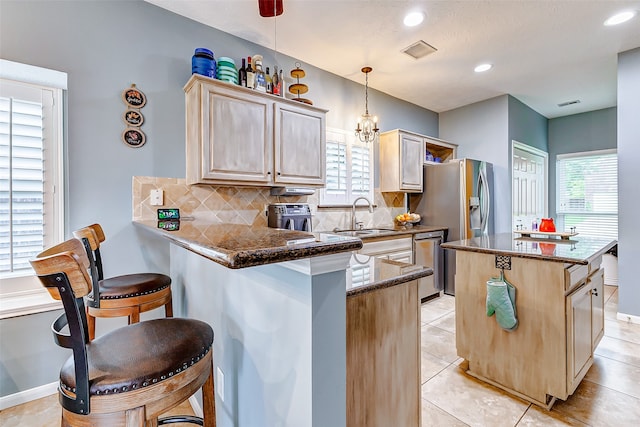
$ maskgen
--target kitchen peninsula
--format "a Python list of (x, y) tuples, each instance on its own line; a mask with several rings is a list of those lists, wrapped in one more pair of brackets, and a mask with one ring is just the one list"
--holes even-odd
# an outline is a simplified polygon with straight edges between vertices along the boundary
[[(134, 221), (134, 225), (170, 240), (170, 269), (174, 290), (174, 310), (177, 315), (206, 321), (215, 328), (214, 363), (216, 374), (218, 425), (345, 426), (347, 422), (347, 390), (354, 390), (359, 399), (367, 398), (367, 393), (348, 385), (349, 365), (347, 353), (359, 354), (348, 347), (367, 341), (362, 337), (348, 335), (349, 318), (346, 314), (349, 301), (375, 301), (375, 295), (394, 295), (401, 304), (408, 304), (414, 311), (405, 317), (415, 324), (395, 334), (382, 336), (388, 346), (391, 339), (413, 335), (414, 345), (404, 356), (413, 361), (408, 366), (403, 359), (394, 359), (401, 371), (415, 368), (414, 377), (419, 379), (419, 313), (417, 299), (417, 279), (432, 273), (431, 269), (369, 259), (373, 281), (355, 283), (346, 279), (353, 252), (363, 247), (361, 239), (327, 233), (313, 233), (229, 224), (214, 224), (204, 221), (181, 221), (177, 231), (158, 230), (156, 221)], [(411, 404), (411, 416), (419, 419), (420, 397), (418, 381), (413, 392), (416, 398)], [(371, 318), (371, 306), (359, 304), (356, 313)]]
[[(464, 366), (469, 374), (536, 404), (550, 409), (557, 399), (566, 400), (575, 390), (593, 363), (593, 353), (604, 333), (603, 271), (600, 267), (603, 254), (615, 245), (617, 241), (574, 236), (569, 239), (526, 238), (510, 232), (445, 243), (442, 248), (456, 250), (456, 343), (458, 356), (465, 359)], [(501, 328), (494, 316), (487, 316), (487, 280), (500, 275), (502, 269), (506, 280), (516, 288), (515, 300), (517, 327), (509, 331)]]

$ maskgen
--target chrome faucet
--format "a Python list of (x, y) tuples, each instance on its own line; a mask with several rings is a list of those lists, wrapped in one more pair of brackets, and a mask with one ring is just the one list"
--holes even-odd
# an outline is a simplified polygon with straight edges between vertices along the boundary
[(358, 224), (356, 221), (356, 204), (358, 200), (364, 200), (368, 203), (369, 207), (369, 212), (373, 214), (373, 206), (370, 200), (364, 196), (360, 196), (353, 201), (352, 207), (351, 224), (351, 228), (352, 230), (356, 230), (356, 224)]

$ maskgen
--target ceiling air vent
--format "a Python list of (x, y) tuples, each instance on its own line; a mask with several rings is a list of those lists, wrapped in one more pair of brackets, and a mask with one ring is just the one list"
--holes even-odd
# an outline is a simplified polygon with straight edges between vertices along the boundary
[(557, 104), (558, 106), (559, 107), (563, 107), (571, 105), (580, 103), (580, 100), (571, 100), (573, 101), (569, 101)]
[(419, 41), (411, 45), (403, 50), (401, 51), (415, 59), (419, 59), (437, 51), (437, 49), (423, 41), (424, 40), (419, 40)]

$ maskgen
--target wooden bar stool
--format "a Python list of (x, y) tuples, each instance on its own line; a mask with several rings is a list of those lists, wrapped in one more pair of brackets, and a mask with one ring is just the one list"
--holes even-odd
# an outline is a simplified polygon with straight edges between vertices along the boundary
[[(72, 349), (73, 353), (60, 370), (59, 399), (63, 408), (61, 427), (146, 427), (185, 422), (211, 427), (216, 426), (213, 371), (213, 329), (207, 324), (198, 320), (165, 318), (142, 322), (117, 329), (94, 340), (89, 341), (83, 297), (91, 291), (92, 283), (87, 271), (90, 264), (82, 243), (76, 239), (71, 239), (41, 253), (31, 263), (41, 282), (55, 299), (62, 300), (64, 312), (52, 325), (55, 343), (63, 347)], [(180, 416), (158, 419), (159, 415), (182, 403), (202, 387), (204, 417)], [(68, 334), (61, 332), (68, 325)]]
[(91, 341), (95, 336), (95, 317), (118, 317), (127, 316), (129, 325), (140, 321), (140, 313), (160, 307), (165, 305), (165, 317), (173, 317), (171, 286), (171, 278), (167, 275), (156, 273), (143, 273), (122, 275), (104, 279), (102, 261), (100, 251), (100, 243), (104, 241), (105, 237), (102, 227), (98, 224), (93, 224), (73, 232), (74, 236), (83, 242), (89, 259), (93, 290), (87, 297), (86, 305), (89, 336)]

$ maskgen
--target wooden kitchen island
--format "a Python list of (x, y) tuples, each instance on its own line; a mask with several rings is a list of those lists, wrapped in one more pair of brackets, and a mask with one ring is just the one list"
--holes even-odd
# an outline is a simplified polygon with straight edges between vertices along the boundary
[[(575, 236), (568, 240), (524, 238), (510, 232), (442, 244), (443, 248), (456, 250), (456, 337), (457, 355), (465, 359), (464, 366), (469, 374), (549, 410), (557, 399), (564, 400), (573, 393), (592, 364), (594, 351), (604, 333), (604, 313), (602, 255), (615, 245), (616, 241)], [(487, 316), (487, 280), (499, 276), (502, 268), (506, 280), (515, 286), (518, 327), (511, 331), (503, 330), (496, 320), (496, 315)]]
[(352, 272), (352, 251), (362, 248), (361, 239), (327, 233), (312, 233), (233, 224), (217, 224), (195, 220), (180, 222), (178, 229), (171, 231), (159, 229), (157, 221), (135, 221), (134, 225), (170, 240), (170, 269), (174, 299), (174, 315), (204, 320), (214, 328), (214, 358), (217, 423), (219, 427), (244, 426), (322, 427), (391, 425), (383, 420), (405, 419), (417, 426), (420, 415), (420, 326), (417, 279), (433, 273), (431, 269), (361, 256)]

